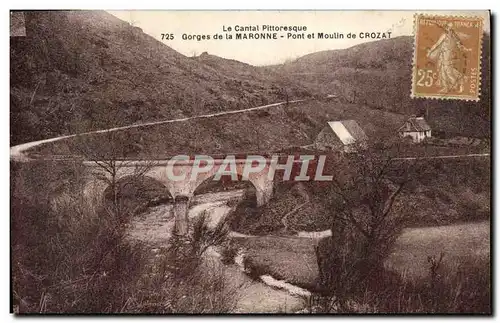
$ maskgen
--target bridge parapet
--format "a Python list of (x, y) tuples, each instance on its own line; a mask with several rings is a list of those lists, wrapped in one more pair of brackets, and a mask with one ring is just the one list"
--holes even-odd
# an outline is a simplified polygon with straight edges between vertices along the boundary
[[(174, 200), (176, 216), (176, 221), (182, 221), (178, 225), (179, 231), (185, 231), (185, 226), (183, 221), (187, 221), (187, 213), (189, 205), (189, 201), (193, 196), (197, 188), (205, 181), (211, 179), (215, 181), (221, 180), (222, 177), (229, 178), (233, 181), (250, 181), (256, 190), (257, 205), (261, 206), (269, 202), (272, 196), (275, 178), (278, 173), (283, 175), (283, 180), (295, 180), (306, 181), (311, 179), (328, 180), (326, 176), (318, 175), (322, 170), (325, 160), (322, 155), (317, 161), (313, 155), (298, 156), (277, 154), (269, 158), (261, 156), (249, 156), (243, 159), (238, 159), (234, 156), (227, 156), (223, 159), (216, 159), (212, 157), (203, 155), (192, 158), (186, 155), (181, 155), (168, 160), (129, 160), (105, 161), (82, 161), (93, 174), (94, 179), (105, 179), (109, 182), (116, 182), (125, 177), (132, 176), (144, 176), (152, 178), (164, 185)], [(315, 174), (309, 172), (313, 167)], [(105, 191), (100, 186), (101, 194)]]

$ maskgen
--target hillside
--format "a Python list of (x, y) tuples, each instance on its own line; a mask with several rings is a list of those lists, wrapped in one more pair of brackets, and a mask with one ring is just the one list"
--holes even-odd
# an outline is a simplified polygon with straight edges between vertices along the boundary
[(413, 45), (414, 41), (412, 36), (399, 37), (391, 39), (365, 43), (345, 49), (318, 52), (303, 56), (292, 62), (273, 66), (271, 68), (286, 74), (291, 78), (299, 78), (305, 87), (318, 89), (323, 92), (337, 95), (342, 99), (349, 102), (366, 105), (372, 108), (399, 113), (407, 115), (424, 113), (427, 108), (429, 122), (435, 130), (442, 132), (449, 137), (453, 136), (488, 137), (490, 133), (491, 92), (490, 87), (490, 34), (484, 34), (483, 41), (482, 79), (481, 99), (479, 102), (466, 102), (454, 100), (442, 100), (414, 99), (410, 98)]
[(179, 154), (216, 154), (262, 152), (267, 153), (292, 147), (297, 147), (311, 144), (328, 121), (342, 119), (356, 119), (370, 138), (383, 138), (394, 137), (396, 130), (404, 121), (404, 116), (347, 103), (334, 102), (326, 100), (308, 100), (308, 101), (242, 113), (232, 114), (209, 118), (203, 118), (117, 131), (110, 133), (93, 134), (80, 138), (72, 138), (41, 145), (28, 153), (47, 155), (66, 155), (81, 154), (81, 147), (90, 149), (93, 153), (98, 154), (102, 151), (104, 156), (111, 147), (120, 147), (122, 156), (130, 158), (143, 156), (161, 158), (169, 157)]
[(309, 93), (274, 74), (256, 70), (244, 78), (238, 66), (244, 63), (233, 64), (228, 60), (219, 60), (217, 66), (203, 60), (184, 56), (133, 26), (103, 11), (27, 11), (25, 15), (26, 37), (10, 37), (11, 145), (61, 135), (148, 121), (168, 119), (250, 107), (284, 100), (288, 94), (290, 99), (307, 97)]
[[(255, 66), (235, 60), (220, 57), (204, 52), (196, 58), (199, 62), (211, 67), (220, 72), (226, 75), (232, 75), (245, 82), (251, 84), (256, 82), (256, 80), (266, 80), (275, 83), (280, 84), (283, 97), (286, 99), (287, 94), (291, 98), (296, 96), (297, 92), (303, 97), (309, 94), (319, 94), (322, 92), (312, 86), (307, 86), (310, 84), (302, 84), (298, 78), (271, 67), (261, 66)], [(299, 83), (303, 91), (296, 89)]]
[[(124, 157), (148, 155), (162, 157), (180, 153), (223, 153), (261, 151), (269, 152), (312, 143), (327, 121), (355, 118), (371, 139), (393, 135), (408, 115), (421, 113), (428, 108), (428, 118), (434, 134), (447, 137), (462, 136), (488, 138), (490, 133), (489, 59), (483, 59), (483, 88), (480, 102), (410, 99), (412, 37), (402, 37), (358, 45), (347, 49), (317, 52), (278, 66), (258, 67), (204, 53), (196, 57), (186, 57), (127, 23), (103, 11), (26, 12), (26, 37), (11, 37), (11, 144), (111, 127), (178, 118), (253, 107), (268, 103), (302, 98), (309, 99), (303, 103), (246, 113), (138, 128), (116, 132), (115, 139), (127, 146), (122, 148)], [(78, 143), (72, 139), (36, 148), (35, 153), (78, 154)], [(105, 137), (101, 134), (89, 136), (90, 145), (98, 149)], [(312, 100), (310, 96), (323, 97), (327, 94), (337, 94), (338, 100)], [(489, 37), (484, 42), (483, 57), (489, 57)]]
[[(414, 181), (398, 198), (398, 202), (406, 207), (398, 209), (408, 218), (407, 226), (412, 227), (444, 225), (457, 223), (481, 221), (489, 219), (491, 215), (490, 201), (491, 197), (491, 163), (489, 159), (483, 158), (470, 158), (451, 160), (429, 160), (421, 164), (422, 170), (414, 177)], [(245, 214), (244, 208), (237, 210), (235, 218), (240, 220), (233, 229), (243, 233), (261, 235), (272, 233), (289, 234), (295, 234), (300, 231), (321, 231), (330, 229), (331, 218), (333, 213), (330, 205), (331, 197), (325, 197), (325, 187), (323, 183), (315, 182), (276, 182), (273, 197), (269, 203), (257, 210), (250, 209), (251, 215)]]

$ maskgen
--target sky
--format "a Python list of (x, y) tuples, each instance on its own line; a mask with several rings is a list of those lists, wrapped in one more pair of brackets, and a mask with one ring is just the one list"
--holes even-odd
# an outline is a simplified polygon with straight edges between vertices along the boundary
[[(368, 41), (373, 41), (377, 39), (359, 39), (359, 33), (376, 33), (391, 32), (391, 38), (400, 36), (413, 34), (413, 23), (415, 11), (168, 11), (152, 10), (150, 11), (107, 11), (115, 16), (140, 28), (146, 33), (156, 38), (177, 51), (187, 56), (199, 55), (204, 52), (226, 58), (233, 59), (254, 65), (263, 65), (278, 64), (288, 60), (292, 60), (304, 55), (318, 51), (347, 48)], [(236, 25), (241, 26), (255, 25), (292, 26), (305, 26), (307, 30), (305, 34), (321, 32), (331, 34), (336, 32), (345, 34), (343, 39), (286, 39), (287, 32), (281, 32), (286, 37), (275, 40), (262, 39), (256, 40), (182, 40), (183, 34), (190, 35), (209, 35), (212, 39), (214, 34), (226, 35), (222, 28), (233, 27), (232, 35)], [(484, 29), (489, 33), (489, 13), (485, 11), (433, 11), (424, 13), (446, 14), (468, 16), (480, 16), (484, 18)], [(174, 39), (162, 40), (162, 34), (173, 34)], [(357, 35), (356, 39), (345, 37), (349, 32)]]

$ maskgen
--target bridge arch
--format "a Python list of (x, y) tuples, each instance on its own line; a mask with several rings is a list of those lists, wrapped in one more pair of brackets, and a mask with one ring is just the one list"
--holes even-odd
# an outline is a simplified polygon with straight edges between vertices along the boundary
[[(198, 172), (195, 176), (191, 176), (193, 171), (193, 163), (176, 163), (174, 171), (180, 174), (187, 175), (179, 180), (171, 180), (167, 167), (167, 165), (164, 161), (158, 162), (152, 166), (142, 175), (137, 176), (135, 166), (142, 166), (145, 161), (129, 162), (120, 165), (118, 173), (119, 177), (117, 181), (134, 182), (141, 178), (149, 178), (154, 181), (161, 183), (163, 187), (156, 185), (163, 192), (163, 196), (168, 196), (173, 202), (173, 211), (175, 215), (176, 228), (180, 234), (186, 233), (188, 226), (188, 213), (190, 201), (199, 187), (208, 179), (212, 180), (222, 167), (228, 167), (220, 160), (215, 160), (214, 166), (205, 172)], [(247, 181), (250, 182), (255, 189), (255, 198), (257, 206), (261, 206), (267, 203), (270, 199), (273, 192), (274, 180), (268, 178), (268, 164), (261, 172), (250, 172)], [(104, 196), (111, 194), (105, 192), (107, 188), (106, 181), (100, 179), (107, 178), (109, 183), (110, 178), (110, 174), (106, 173), (103, 169), (90, 162), (85, 163), (90, 166), (89, 171), (90, 176), (84, 192), (93, 196), (99, 196), (102, 198), (97, 202), (102, 204)], [(235, 161), (236, 169), (233, 166), (233, 171), (241, 182), (245, 165), (248, 164), (246, 159)], [(223, 172), (227, 176), (228, 172)], [(157, 193), (157, 197), (162, 198)]]
[(173, 198), (168, 189), (161, 181), (153, 177), (146, 175), (125, 175), (116, 180), (115, 188), (114, 191), (112, 185), (107, 185), (102, 194), (103, 203), (108, 204), (118, 204), (120, 211), (128, 213), (134, 214), (142, 209), (140, 208), (172, 202)]
[(85, 184), (83, 190), (84, 197), (91, 200), (92, 204), (99, 208), (103, 207), (108, 208), (113, 205), (120, 206), (118, 212), (125, 214), (135, 214), (142, 208), (167, 203), (173, 203), (173, 198), (168, 189), (161, 180), (149, 175), (132, 175), (126, 174), (116, 179), (115, 191), (110, 183), (110, 179), (103, 176), (96, 176), (94, 173)]
[(210, 181), (216, 182), (218, 181), (227, 186), (236, 185), (235, 183), (242, 183), (249, 182), (255, 189), (255, 193), (257, 205), (261, 206), (267, 203), (271, 197), (273, 192), (273, 180), (269, 180), (267, 177), (267, 170), (260, 173), (253, 173), (249, 175), (247, 180), (243, 180), (242, 173), (243, 175), (243, 165), (237, 165), (235, 177), (237, 177), (237, 181), (233, 180), (230, 175), (222, 175), (219, 180), (215, 180), (216, 173), (219, 169), (218, 167), (214, 167), (210, 172), (200, 174), (196, 180), (190, 183), (190, 195), (194, 196), (197, 190), (210, 183)]
[[(210, 220), (213, 224), (218, 223), (220, 219), (230, 214), (229, 222), (228, 223), (231, 229), (238, 232), (248, 219), (255, 218), (257, 211), (257, 188), (253, 182), (249, 180), (243, 180), (242, 176), (238, 176), (238, 181), (232, 180), (230, 176), (224, 176), (219, 180), (214, 180), (215, 174), (202, 182), (195, 190), (193, 195), (197, 203), (216, 203), (221, 201), (225, 201), (227, 205), (219, 204), (210, 215)], [(201, 195), (205, 196), (198, 198)]]
[(232, 180), (230, 176), (226, 175), (222, 176), (220, 180), (214, 180), (215, 175), (204, 179), (195, 189), (193, 193), (193, 197), (204, 194), (217, 193), (240, 190), (243, 190), (243, 194), (242, 198), (249, 203), (257, 207), (257, 193), (258, 189), (255, 183), (249, 180), (243, 180), (241, 175), (238, 175), (238, 180), (236, 181)]
[(255, 195), (257, 191), (257, 187), (255, 182), (251, 180), (243, 180), (241, 174), (237, 173), (237, 181), (232, 180), (231, 176), (227, 175), (223, 175), (219, 180), (215, 180), (215, 174), (200, 181), (197, 181), (196, 186), (193, 192), (194, 197), (196, 195), (214, 192), (218, 192), (230, 190), (234, 190), (241, 189), (248, 190), (248, 189), (252, 191), (253, 195)]

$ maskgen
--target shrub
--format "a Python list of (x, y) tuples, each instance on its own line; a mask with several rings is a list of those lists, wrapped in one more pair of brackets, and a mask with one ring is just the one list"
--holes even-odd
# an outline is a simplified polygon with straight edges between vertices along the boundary
[[(20, 313), (69, 313), (114, 312), (119, 311), (122, 305), (122, 300), (128, 289), (139, 276), (146, 261), (143, 246), (132, 244), (124, 240), (122, 227), (117, 224), (116, 219), (96, 209), (90, 199), (83, 198), (80, 191), (74, 183), (78, 183), (79, 171), (78, 167), (72, 168), (67, 165), (52, 165), (37, 163), (30, 166), (27, 171), (21, 168), (15, 174), (12, 202), (12, 237), (13, 263), (12, 272), (14, 303)], [(66, 188), (61, 188), (63, 176), (71, 179)], [(66, 196), (57, 203), (53, 203), (55, 196)], [(41, 185), (47, 188), (43, 191), (36, 188)]]
[(162, 249), (154, 260), (144, 273), (141, 279), (130, 293), (122, 309), (123, 313), (153, 313), (158, 314), (167, 313), (224, 313), (231, 312), (235, 305), (235, 289), (225, 283), (227, 278), (223, 267), (215, 262), (205, 262), (188, 271), (181, 277), (177, 275), (172, 275), (171, 268), (172, 258), (167, 249)]
[(229, 311), (234, 301), (233, 291), (225, 285), (224, 270), (214, 262), (204, 261), (203, 255), (209, 247), (223, 242), (227, 234), (227, 225), (223, 220), (213, 231), (208, 228), (205, 215), (194, 222), (193, 229), (188, 237), (174, 236), (172, 244), (179, 246), (183, 242), (189, 242), (181, 248), (164, 248), (158, 257), (151, 255), (151, 248), (125, 238), (125, 226), (120, 217), (95, 206), (95, 197), (83, 194), (80, 184), (81, 170), (78, 166), (40, 163), (26, 165), (12, 164), (12, 200), (11, 207), (12, 229), (12, 288), (15, 311), (19, 313), (89, 313), (148, 312), (189, 313), (200, 312), (216, 313)]
[(184, 236), (177, 233), (174, 228), (168, 247), (162, 249), (146, 272), (128, 301), (125, 312), (153, 313), (223, 313), (232, 310), (234, 306), (234, 289), (226, 286), (223, 266), (215, 260), (205, 256), (206, 251), (211, 247), (224, 243), (227, 237), (228, 231), (227, 222), (223, 220), (213, 229), (209, 228), (206, 213), (196, 218), (188, 235)]
[(234, 243), (230, 241), (225, 244), (224, 244), (220, 250), (222, 263), (227, 265), (230, 264), (234, 263), (234, 259), (237, 255), (239, 251), (239, 247)]
[(192, 225), (192, 229), (187, 236), (183, 236), (177, 233), (174, 227), (167, 251), (167, 258), (171, 260), (170, 270), (171, 274), (177, 277), (184, 277), (192, 274), (201, 263), (204, 253), (211, 247), (222, 244), (228, 237), (229, 229), (226, 218), (220, 220), (218, 224), (211, 230), (208, 225), (209, 219), (206, 213), (203, 213), (195, 219)]
[[(362, 312), (395, 313), (474, 313), (491, 314), (491, 290), (489, 261), (483, 259), (477, 260), (465, 259), (449, 264), (443, 262), (443, 253), (440, 257), (428, 256), (428, 275), (423, 278), (412, 279), (387, 270), (382, 270), (375, 272), (362, 284), (363, 288), (359, 288), (359, 281), (351, 280), (342, 284), (349, 293), (340, 294), (316, 293), (311, 299), (309, 311), (316, 313), (358, 313)], [(345, 273), (341, 271), (341, 275)]]

